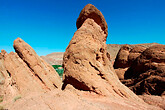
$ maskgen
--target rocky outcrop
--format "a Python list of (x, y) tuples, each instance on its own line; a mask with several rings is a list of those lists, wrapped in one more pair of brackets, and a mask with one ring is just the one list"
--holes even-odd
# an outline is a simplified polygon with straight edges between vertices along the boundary
[(130, 45), (126, 44), (127, 45), (123, 45), (120, 49), (117, 55), (114, 63), (114, 67), (115, 69), (122, 68), (127, 68), (131, 66), (131, 65), (138, 56), (140, 56), (140, 54), (147, 48), (140, 46), (131, 47)]
[[(3, 105), (5, 105), (4, 109), (17, 110), (24, 110), (29, 109), (36, 110), (40, 109), (47, 110), (55, 110), (53, 109), (62, 110), (72, 110), (76, 109), (81, 110), (87, 109), (92, 110), (98, 110), (102, 109), (107, 110), (111, 109), (136, 110), (159, 109), (161, 108), (148, 105), (141, 99), (119, 81), (116, 75), (112, 65), (110, 61), (110, 56), (108, 52), (107, 54), (106, 39), (107, 35), (100, 25), (93, 19), (89, 17), (83, 23), (76, 32), (73, 37), (68, 46), (64, 55), (64, 60), (63, 64), (64, 70), (63, 90), (61, 90), (61, 82), (59, 77), (53, 68), (42, 60), (35, 52), (32, 47), (19, 38), (14, 41), (14, 46), (16, 53), (12, 52), (8, 54), (2, 50), (1, 54), (3, 60), (0, 59), (0, 64), (2, 64), (0, 72), (5, 74), (5, 83), (8, 76), (10, 79), (11, 77), (12, 83), (6, 83), (11, 87), (15, 87), (17, 91), (22, 97), (15, 97), (14, 100), (8, 102)], [(91, 7), (88, 9), (92, 10)]]
[(22, 39), (18, 38), (14, 41), (14, 48), (16, 52), (19, 56), (27, 65), (31, 70), (33, 73), (34, 71), (34, 75), (37, 76), (46, 87), (51, 90), (57, 88), (61, 88), (62, 82), (61, 84), (61, 80), (58, 74), (52, 66), (48, 64), (38, 56), (34, 50), (33, 50), (31, 46), (24, 42)]
[(118, 98), (124, 97), (130, 99), (139, 100), (141, 103), (141, 99), (140, 99), (131, 91), (128, 88), (121, 84), (117, 77), (110, 61), (108, 57), (107, 58), (106, 35), (100, 26), (93, 19), (89, 18), (87, 18), (80, 28), (76, 31), (66, 50), (64, 54), (63, 67), (64, 65), (64, 78), (63, 83), (64, 81), (63, 90), (67, 84), (69, 84), (73, 85), (76, 89), (80, 90), (93, 92), (100, 95), (105, 96), (109, 96), (120, 97)]
[(137, 57), (141, 55), (141, 53), (147, 48), (140, 46), (136, 46), (134, 47), (130, 50), (128, 58), (128, 63), (130, 67), (134, 61), (135, 61)]
[(12, 80), (15, 81), (11, 84), (17, 86), (17, 88), (20, 94), (26, 94), (30, 92), (44, 92), (44, 85), (42, 83), (35, 74), (34, 74), (17, 54), (13, 52), (12, 52), (8, 54), (5, 54), (4, 57), (4, 64), (8, 73), (11, 78), (12, 76)]
[(117, 55), (114, 63), (114, 67), (115, 69), (120, 68), (124, 68), (129, 67), (128, 59), (130, 48), (130, 46), (126, 44), (127, 45), (122, 46)]
[(4, 55), (5, 55), (8, 53), (4, 50), (2, 50), (0, 54), (0, 69), (1, 79), (0, 88), (0, 92), (1, 102), (8, 101), (8, 100), (12, 100), (15, 95), (16, 97), (19, 93), (19, 92), (16, 85), (15, 86), (15, 82), (12, 78), (10, 74), (7, 70), (5, 66)]
[(56, 89), (61, 89), (62, 83), (62, 82), (58, 74), (51, 65), (49, 65), (38, 56), (32, 48), (32, 47), (19, 38), (17, 38), (14, 42), (14, 47), (16, 51), (16, 53), (12, 52), (8, 54), (5, 50), (2, 50), (0, 54), (0, 96), (3, 97), (3, 102), (9, 101), (14, 99), (15, 97), (19, 96), (23, 97), (27, 95), (27, 94), (38, 93), (43, 93)]
[(165, 86), (165, 45), (155, 45), (157, 46), (153, 46), (145, 50), (133, 63), (130, 68), (126, 71), (125, 75), (125, 79), (132, 79), (132, 81), (128, 83), (128, 82), (124, 84), (126, 85), (132, 89), (136, 94), (148, 94), (157, 95), (161, 95), (164, 93), (165, 89), (164, 84)]
[(130, 45), (126, 44), (127, 45), (123, 45), (120, 49), (117, 55), (113, 66), (114, 66), (116, 72), (118, 77), (119, 77), (120, 80), (123, 80), (125, 75), (125, 73), (127, 70), (132, 64), (136, 59), (137, 57), (141, 55), (141, 54), (146, 48), (142, 46), (137, 46), (131, 47)]
[[(108, 27), (103, 15), (102, 14), (94, 5), (90, 4), (89, 4), (85, 6), (82, 10), (78, 18), (76, 23), (77, 27), (78, 30), (83, 24), (86, 19), (90, 18), (94, 20), (96, 24), (97, 23), (99, 25), (106, 35), (107, 38), (108, 32)], [(106, 40), (105, 38), (104, 40)]]

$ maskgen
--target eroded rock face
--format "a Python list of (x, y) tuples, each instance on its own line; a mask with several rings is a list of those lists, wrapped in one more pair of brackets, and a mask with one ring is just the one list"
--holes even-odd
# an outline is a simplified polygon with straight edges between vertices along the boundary
[(122, 46), (117, 55), (114, 63), (114, 67), (115, 69), (120, 68), (124, 68), (129, 67), (128, 59), (130, 48), (130, 46), (126, 44), (127, 45)]
[(32, 92), (44, 92), (44, 86), (43, 84), (28, 67), (23, 61), (16, 53), (12, 52), (8, 54), (5, 54), (4, 59), (4, 64), (8, 73), (11, 78), (12, 76), (12, 80), (14, 81), (12, 85), (16, 85), (18, 90), (20, 94), (26, 94)]
[[(108, 27), (103, 15), (102, 14), (94, 5), (90, 4), (89, 4), (85, 6), (82, 10), (78, 18), (76, 23), (77, 27), (77, 29), (79, 29), (87, 18), (91, 18), (92, 19), (99, 25), (100, 25), (101, 29), (103, 30), (106, 35), (106, 36), (107, 37), (108, 33)], [(106, 38), (105, 38), (104, 40), (106, 40)]]
[(127, 70), (132, 64), (136, 59), (137, 57), (141, 55), (141, 54), (146, 48), (141, 46), (137, 46), (131, 47), (130, 45), (126, 44), (127, 45), (123, 45), (120, 49), (118, 53), (113, 66), (114, 66), (116, 73), (120, 80), (124, 80), (125, 73)]
[(13, 45), (16, 52), (19, 56), (27, 65), (35, 75), (35, 77), (36, 75), (48, 89), (52, 90), (56, 88), (61, 88), (62, 83), (60, 78), (58, 74), (51, 65), (48, 64), (38, 56), (31, 46), (24, 42), (22, 39), (18, 38), (14, 41), (14, 45)]
[(140, 46), (136, 46), (132, 48), (129, 53), (128, 60), (129, 66), (131, 66), (134, 61), (135, 61), (137, 57), (141, 55), (141, 53), (147, 48)]
[(155, 45), (157, 46), (153, 46), (147, 49), (138, 57), (137, 58), (133, 63), (130, 68), (126, 71), (125, 75), (125, 79), (132, 79), (132, 81), (130, 82), (125, 83), (125, 85), (126, 85), (132, 89), (136, 94), (148, 94), (157, 95), (161, 95), (164, 93), (165, 89), (164, 84), (165, 86), (165, 45)]
[(64, 54), (64, 60), (63, 64), (64, 66), (64, 78), (63, 83), (64, 81), (63, 90), (67, 84), (71, 84), (72, 85), (77, 89), (85, 91), (91, 91), (96, 93), (97, 94), (105, 96), (125, 97), (136, 100), (140, 100), (135, 94), (126, 87), (120, 83), (120, 82), (117, 77), (108, 57), (107, 58), (106, 39), (105, 41), (106, 35), (100, 26), (93, 19), (89, 18), (87, 18), (80, 28), (76, 31), (66, 50)]
[(4, 50), (2, 50), (0, 54), (0, 72), (1, 76), (0, 91), (0, 95), (2, 99), (1, 100), (1, 101), (5, 101), (12, 100), (15, 95), (16, 97), (19, 93), (19, 92), (15, 84), (13, 83), (15, 82), (12, 78), (10, 74), (8, 72), (5, 66), (4, 55), (7, 55), (7, 52)]
[(0, 82), (0, 95), (3, 96), (3, 102), (10, 101), (14, 99), (15, 97), (20, 96), (24, 97), (28, 94), (39, 93), (43, 93), (47, 92), (51, 90), (54, 90), (58, 88), (61, 89), (62, 82), (58, 74), (54, 69), (54, 68), (43, 61), (35, 52), (30, 45), (29, 45), (19, 38), (17, 38), (14, 42), (14, 47), (16, 51), (16, 53), (12, 52), (8, 54), (5, 50), (2, 50), (0, 54)]

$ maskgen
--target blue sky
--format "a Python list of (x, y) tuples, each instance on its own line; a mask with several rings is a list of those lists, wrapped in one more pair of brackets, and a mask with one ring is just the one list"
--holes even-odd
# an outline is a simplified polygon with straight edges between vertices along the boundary
[(34, 48), (36, 52), (40, 55), (45, 55), (54, 52), (64, 52), (66, 47), (73, 36), (75, 31), (77, 30), (76, 25), (76, 21), (78, 17), (80, 12), (86, 4), (90, 3), (96, 6), (103, 14), (107, 22), (108, 26), (108, 33), (107, 44), (128, 44), (147, 43), (151, 43), (155, 42), (165, 44), (165, 0), (0, 0), (0, 49), (5, 49), (7, 52), (14, 51), (13, 46), (13, 41), (18, 37), (22, 38), (26, 42)]

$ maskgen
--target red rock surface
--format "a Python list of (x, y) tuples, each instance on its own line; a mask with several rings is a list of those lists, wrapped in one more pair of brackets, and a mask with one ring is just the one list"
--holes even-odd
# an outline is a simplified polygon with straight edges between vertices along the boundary
[(64, 81), (63, 90), (67, 84), (69, 84), (73, 85), (76, 89), (86, 91), (90, 91), (103, 96), (112, 96), (118, 98), (125, 98), (135, 100), (141, 102), (143, 101), (140, 99), (131, 91), (128, 88), (121, 84), (117, 77), (110, 61), (108, 57), (107, 58), (106, 35), (102, 29), (93, 19), (89, 18), (88, 17), (83, 24), (75, 33), (67, 48), (65, 53), (64, 54), (64, 63), (63, 61), (64, 69), (64, 78), (63, 83)]
[(12, 79), (13, 80), (15, 81), (12, 84), (13, 87), (15, 85), (19, 88), (17, 88), (19, 92), (19, 94), (23, 94), (22, 95), (26, 94), (30, 92), (44, 92), (44, 85), (42, 83), (28, 67), (23, 61), (16, 53), (12, 52), (8, 54), (5, 54), (4, 57), (4, 64), (8, 73)]
[[(77, 27), (78, 30), (82, 25), (86, 19), (90, 18), (94, 20), (99, 26), (100, 24), (101, 29), (103, 30), (106, 35), (107, 38), (108, 32), (108, 27), (103, 15), (102, 14), (95, 6), (91, 4), (87, 4), (82, 10), (78, 18), (76, 23)], [(104, 40), (106, 40), (105, 38)]]
[(112, 97), (101, 97), (89, 92), (78, 92), (74, 90), (68, 90), (62, 91), (58, 90), (54, 90), (50, 92), (49, 92), (46, 94), (36, 94), (30, 95), (22, 99), (17, 100), (15, 103), (10, 103), (9, 109), (12, 110), (67, 110), (110, 110), (152, 110), (161, 110), (160, 108), (153, 106), (152, 106), (145, 104), (138, 103), (135, 101), (129, 102), (131, 101), (125, 100), (115, 99)]
[(32, 48), (32, 47), (26, 43), (21, 39), (19, 38), (14, 41), (14, 48), (16, 49), (16, 53), (12, 52), (8, 54), (5, 50), (2, 50), (0, 54), (0, 73), (1, 77), (0, 78), (1, 82), (0, 89), (0, 96), (3, 97), (3, 103), (6, 103), (10, 101), (15, 99), (15, 97), (19, 96), (23, 97), (27, 96), (27, 94), (39, 93), (43, 93), (57, 88), (61, 89), (62, 82), (57, 73), (51, 65), (49, 65), (38, 56)]
[(165, 45), (155, 45), (157, 46), (153, 46), (147, 49), (138, 57), (137, 58), (133, 63), (130, 68), (126, 71), (125, 75), (125, 79), (132, 79), (132, 81), (130, 82), (124, 82), (126, 86), (127, 85), (131, 89), (137, 94), (145, 94), (160, 95), (164, 93), (165, 89), (164, 84), (165, 86)]
[[(147, 104), (119, 81), (118, 77), (117, 77), (110, 61), (110, 57), (107, 52), (106, 41), (107, 34), (97, 22), (91, 18), (87, 18), (82, 25), (76, 32), (69, 44), (64, 55), (64, 79), (63, 90), (60, 90), (62, 82), (59, 79), (59, 77), (53, 68), (42, 60), (35, 52), (32, 47), (19, 38), (14, 41), (14, 46), (16, 53), (12, 52), (8, 54), (2, 50), (0, 57), (0, 68), (3, 68), (0, 72), (4, 74), (5, 80), (4, 86), (6, 89), (6, 83), (10, 88), (16, 89), (14, 97), (10, 98), (14, 100), (3, 101), (0, 106), (4, 106), (4, 109), (15, 110), (67, 110), (107, 110), (111, 109), (114, 110), (118, 109), (127, 110), (157, 110), (162, 109), (158, 107), (152, 106)], [(9, 79), (11, 79), (13, 83), (9, 83)], [(10, 91), (11, 93), (11, 89), (7, 89)], [(159, 70), (163, 71), (162, 69)]]
[(139, 97), (141, 98), (147, 103), (151, 105), (157, 106), (165, 110), (165, 96), (161, 96), (147, 95), (140, 95)]
[(129, 67), (128, 56), (129, 56), (130, 46), (126, 44), (127, 45), (122, 46), (117, 55), (114, 63), (114, 67), (115, 69), (120, 68), (124, 68)]
[(37, 76), (47, 88), (51, 90), (55, 88), (61, 88), (62, 83), (60, 78), (58, 74), (52, 66), (48, 64), (38, 56), (34, 50), (33, 50), (31, 46), (24, 42), (22, 39), (18, 38), (14, 41), (14, 48), (17, 53), (22, 60), (23, 58), (23, 60), (28, 66), (31, 70), (33, 73), (34, 71), (35, 76)]

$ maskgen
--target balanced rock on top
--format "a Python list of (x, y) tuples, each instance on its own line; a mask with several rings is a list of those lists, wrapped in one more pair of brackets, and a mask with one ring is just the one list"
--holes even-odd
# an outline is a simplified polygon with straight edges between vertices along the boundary
[[(90, 18), (94, 20), (96, 24), (97, 23), (99, 25), (106, 35), (107, 38), (108, 32), (108, 27), (103, 15), (102, 14), (95, 6), (91, 4), (87, 4), (82, 10), (78, 18), (76, 23), (77, 27), (77, 29), (79, 29), (87, 18)], [(105, 38), (104, 40), (106, 40)]]

